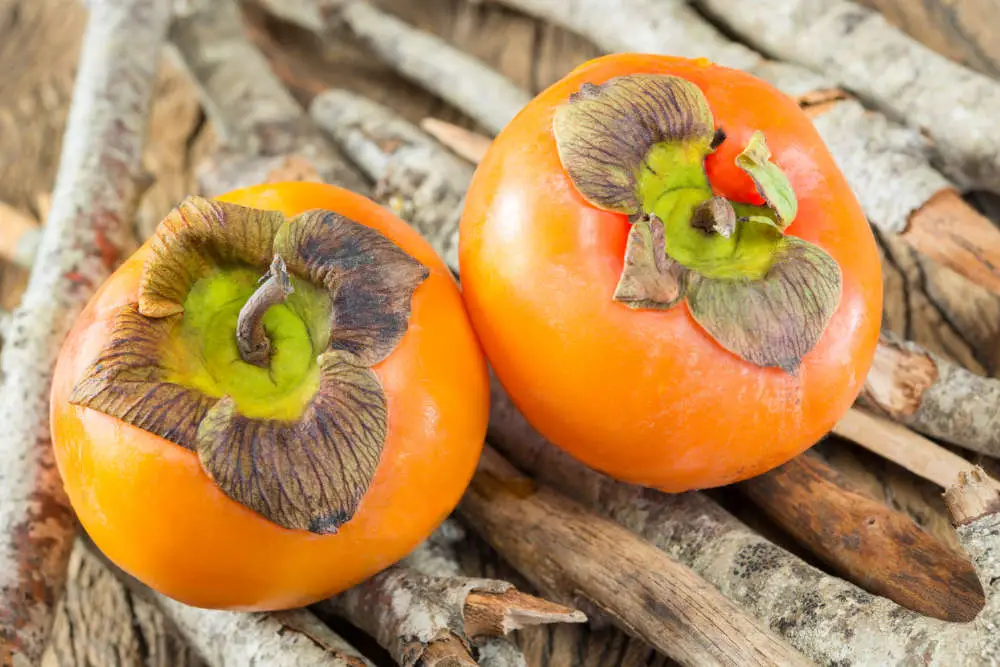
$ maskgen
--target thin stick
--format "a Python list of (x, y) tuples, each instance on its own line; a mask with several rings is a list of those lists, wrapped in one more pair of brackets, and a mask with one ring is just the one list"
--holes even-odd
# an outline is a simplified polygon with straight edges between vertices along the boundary
[(421, 120), (420, 127), (439, 142), (453, 151), (459, 156), (472, 163), (478, 163), (485, 155), (492, 142), (489, 138), (477, 133), (439, 119), (429, 117)]
[(884, 333), (861, 398), (863, 404), (882, 412), (894, 420), (929, 436), (990, 456), (1000, 456), (1000, 380), (979, 376), (916, 345)]
[(49, 430), (48, 395), (55, 360), (64, 337), (86, 301), (134, 245), (131, 230), (142, 178), (141, 157), (158, 61), (169, 18), (170, 3), (163, 0), (103, 0), (91, 6), (51, 210), (39, 243), (37, 262), (3, 348), (0, 450), (3, 454), (0, 481), (0, 664), (35, 664), (40, 657), (52, 623), (53, 606), (64, 587), (75, 522), (53, 460)]
[(966, 473), (975, 467), (972, 463), (899, 424), (855, 408), (849, 411), (834, 427), (833, 433), (850, 440), (932, 482), (943, 488), (947, 488), (954, 484), (961, 474)]
[(491, 132), (498, 133), (529, 100), (530, 96), (494, 70), (483, 63), (434, 36), (419, 30), (380, 10), (365, 0), (345, 0), (340, 10), (329, 14), (346, 23), (353, 33), (357, 36), (384, 61), (391, 65), (403, 76), (426, 88), (457, 108), (468, 111)]
[(457, 266), (459, 212), (473, 171), (468, 164), (454, 156), (431, 137), (387, 108), (354, 93), (342, 90), (329, 90), (316, 96), (309, 108), (311, 117), (376, 185), (372, 196), (406, 220), (431, 242), (449, 265)]
[(812, 664), (743, 613), (698, 576), (615, 523), (602, 518), (547, 488), (538, 488), (487, 447), (477, 473), (459, 507), (459, 512), (481, 535), (537, 587), (557, 594), (578, 594), (590, 600), (624, 628), (683, 664), (770, 664), (799, 665)]
[(302, 180), (314, 180), (313, 173), (321, 179), (364, 194), (368, 186), (331, 146), (269, 68), (267, 61), (246, 37), (240, 15), (234, 0), (186, 0), (171, 26), (170, 39), (199, 89), (203, 103), (216, 131), (221, 133), (224, 145), (208, 162), (199, 166), (198, 177), (202, 192), (212, 195), (243, 186), (287, 178), (295, 171)]
[(967, 622), (973, 620), (984, 604), (983, 590), (971, 563), (925, 532), (906, 514), (894, 510), (851, 486), (845, 478), (817, 457), (806, 453), (775, 469), (739, 484), (748, 497), (772, 519), (844, 577), (869, 591), (886, 597), (916, 612), (946, 621)]
[(473, 642), (483, 637), (504, 635), (521, 627), (553, 623), (578, 623), (587, 620), (583, 613), (516, 591), (508, 582), (452, 576), (430, 576), (404, 566), (396, 566), (380, 573), (349, 590), (315, 606), (320, 611), (340, 615), (375, 638), (402, 667), (448, 660), (469, 665), (476, 665), (469, 649)]
[(1000, 191), (1000, 130), (990, 110), (1000, 107), (1000, 83), (972, 71), (936, 53), (891, 26), (879, 13), (847, 0), (817, 3), (806, 0), (760, 0), (749, 13), (739, 0), (696, 0), (697, 4), (726, 27), (763, 51), (824, 73), (892, 115), (931, 137), (948, 173), (966, 187)]

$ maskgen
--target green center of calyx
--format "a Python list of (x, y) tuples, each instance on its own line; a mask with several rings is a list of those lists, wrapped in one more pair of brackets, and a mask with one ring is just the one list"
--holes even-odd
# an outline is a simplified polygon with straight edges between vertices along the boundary
[(227, 496), (283, 527), (323, 534), (334, 532), (354, 515), (375, 474), (388, 429), (386, 397), (372, 367), (390, 354), (407, 331), (412, 294), (428, 275), (427, 269), (375, 230), (328, 211), (313, 210), (287, 220), (282, 215), (191, 196), (159, 225), (144, 266), (137, 302), (124, 305), (115, 316), (109, 342), (75, 385), (69, 402), (103, 412), (195, 452), (204, 471)]
[(717, 129), (706, 99), (696, 85), (674, 76), (641, 74), (617, 77), (600, 86), (586, 84), (555, 112), (554, 133), (561, 161), (574, 185), (589, 203), (603, 209), (628, 215), (631, 221), (623, 271), (613, 299), (635, 309), (668, 309), (685, 300), (695, 320), (724, 348), (748, 362), (794, 372), (821, 337), (839, 303), (842, 286), (839, 265), (820, 247), (783, 233), (797, 215), (797, 199), (789, 179), (772, 160), (763, 132), (755, 131), (735, 162), (751, 179), (766, 205), (732, 201), (714, 194), (703, 162), (727, 137)]

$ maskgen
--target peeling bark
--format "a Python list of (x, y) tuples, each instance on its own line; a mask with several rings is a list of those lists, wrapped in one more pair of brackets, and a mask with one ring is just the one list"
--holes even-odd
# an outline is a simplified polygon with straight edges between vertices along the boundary
[(73, 321), (98, 286), (134, 246), (132, 224), (140, 191), (141, 157), (159, 54), (169, 18), (169, 3), (164, 0), (95, 0), (91, 7), (51, 210), (39, 243), (38, 259), (20, 307), (15, 313), (3, 350), (0, 450), (4, 455), (0, 480), (0, 664), (33, 664), (40, 658), (53, 620), (53, 607), (64, 587), (68, 560), (73, 541), (75, 521), (52, 458), (48, 418), (48, 397), (53, 365), (60, 346)]
[(893, 419), (917, 431), (967, 449), (1000, 458), (1000, 380), (979, 376), (914, 344), (884, 333), (860, 399), (864, 404), (881, 411)]
[(1000, 614), (1000, 517), (994, 514), (980, 519), (973, 528), (959, 529), (959, 541), (973, 560), (988, 602), (975, 621), (963, 625), (926, 618), (811, 567), (753, 532), (700, 493), (668, 494), (618, 482), (589, 469), (550, 445), (526, 423), (498, 384), (494, 383), (489, 440), (523, 469), (647, 539), (670, 556), (694, 570), (812, 659), (824, 664), (853, 665), (911, 665), (914, 656), (921, 656), (921, 664), (948, 667), (980, 665), (1000, 658), (1000, 636), (994, 631)]
[(431, 34), (421, 31), (378, 9), (364, 0), (327, 0), (334, 7), (329, 10), (330, 19), (344, 21), (352, 32), (383, 60), (404, 76), (477, 119), (486, 129), (494, 133), (498, 133), (531, 98), (528, 94), (488, 66)]
[(1000, 191), (1000, 129), (991, 110), (1000, 108), (1000, 82), (971, 71), (928, 49), (890, 25), (879, 13), (847, 0), (759, 0), (751, 13), (740, 0), (695, 0), (723, 25), (770, 55), (826, 73), (838, 83), (932, 138), (945, 172), (965, 187)]
[(458, 223), (465, 192), (472, 177), (473, 168), (453, 155), (432, 138), (387, 108), (349, 91), (330, 90), (318, 95), (310, 106), (310, 115), (319, 127), (328, 133), (341, 149), (370, 178), (376, 182), (373, 197), (415, 227), (437, 250), (450, 266), (457, 266), (458, 238)]
[(804, 665), (811, 663), (732, 604), (706, 582), (624, 528), (519, 474), (493, 450), (487, 448), (474, 478), (459, 506), (459, 513), (533, 584), (555, 596), (589, 599), (621, 627), (686, 665), (730, 664), (742, 665), (761, 664)]
[(317, 605), (318, 610), (338, 614), (375, 638), (402, 667), (433, 664), (444, 659), (459, 660), (464, 664), (476, 665), (470, 651), (472, 642), (481, 637), (498, 636), (527, 625), (585, 621), (586, 617), (577, 611), (518, 592), (508, 582), (455, 576), (430, 576), (404, 566), (395, 566), (336, 596)]
[(181, 4), (170, 31), (170, 39), (198, 87), (209, 118), (222, 139), (222, 147), (209, 162), (199, 167), (198, 178), (203, 192), (211, 196), (236, 188), (272, 180), (275, 172), (286, 167), (288, 158), (293, 156), (306, 161), (322, 179), (361, 193), (367, 192), (367, 185), (334, 149), (311, 122), (304, 110), (291, 96), (270, 69), (267, 61), (246, 37), (240, 15), (234, 0), (187, 0)]

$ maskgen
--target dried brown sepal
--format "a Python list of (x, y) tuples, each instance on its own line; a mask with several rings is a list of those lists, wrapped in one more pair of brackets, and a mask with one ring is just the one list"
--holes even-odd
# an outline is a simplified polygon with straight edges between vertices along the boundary
[(714, 196), (694, 209), (690, 223), (694, 228), (699, 229), (707, 233), (714, 233), (727, 238), (731, 236), (735, 229), (737, 221), (737, 217), (733, 206), (726, 198), (719, 196)]
[(687, 296), (689, 308), (696, 321), (723, 347), (743, 359), (760, 366), (778, 367), (790, 373), (797, 371), (803, 357), (818, 342), (840, 301), (842, 278), (839, 267), (832, 257), (819, 247), (795, 237), (783, 236), (776, 247), (773, 263), (765, 276), (757, 280), (727, 279), (710, 279), (693, 273)]
[(150, 242), (151, 258), (145, 263), (139, 289), (138, 310), (147, 317), (163, 317), (183, 312), (183, 302), (194, 283), (220, 264), (241, 263), (264, 270), (271, 261), (273, 238), (286, 219), (280, 212), (255, 209), (191, 195), (179, 204), (160, 224)]
[(641, 204), (637, 188), (637, 181), (642, 169), (648, 169), (647, 158), (653, 145), (666, 142), (674, 144), (700, 142), (707, 154), (715, 136), (714, 121), (706, 99), (696, 85), (680, 78), (666, 75), (634, 74), (614, 78), (601, 85), (586, 84), (555, 112), (553, 128), (560, 160), (577, 189), (589, 203), (603, 209), (631, 215), (641, 212)]
[(771, 155), (762, 132), (755, 131), (746, 147), (736, 158), (736, 165), (751, 177), (759, 193), (776, 214), (780, 229), (785, 229), (794, 219), (797, 214), (797, 198), (788, 178), (780, 168), (770, 160)]
[(306, 212), (288, 221), (275, 238), (274, 252), (285, 257), (288, 271), (332, 291), (333, 331), (329, 349), (350, 351), (364, 364), (373, 365), (385, 358), (398, 344), (407, 329), (413, 292), (429, 275), (428, 269), (377, 231), (354, 222), (334, 212), (316, 210)]
[(208, 413), (198, 429), (197, 450), (202, 466), (223, 492), (235, 500), (286, 528), (306, 530), (320, 534), (334, 533), (354, 514), (374, 475), (385, 439), (387, 424), (386, 401), (375, 373), (349, 352), (332, 351), (320, 356), (321, 377), (318, 391), (298, 422), (254, 419), (240, 415), (231, 397), (224, 397)]
[(115, 319), (110, 341), (73, 389), (69, 400), (71, 404), (91, 408), (127, 422), (187, 448), (193, 449), (198, 426), (217, 399), (205, 395), (197, 390), (167, 381), (168, 370), (161, 364), (164, 345), (171, 331), (178, 323), (178, 318), (149, 319), (140, 314), (135, 305), (128, 305), (121, 308)]
[(663, 223), (654, 216), (649, 218), (638, 221), (631, 226), (627, 242), (624, 267), (613, 298), (631, 308), (638, 309), (668, 309), (684, 297), (689, 271), (668, 256), (665, 250), (665, 232)]

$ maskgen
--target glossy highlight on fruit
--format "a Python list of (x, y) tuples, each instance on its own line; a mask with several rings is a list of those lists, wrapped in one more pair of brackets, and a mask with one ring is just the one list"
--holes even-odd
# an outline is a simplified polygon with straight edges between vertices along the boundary
[(215, 199), (188, 198), (163, 221), (154, 236), (111, 276), (80, 315), (61, 351), (52, 388), (51, 423), (57, 463), (74, 509), (96, 546), (125, 571), (169, 597), (200, 607), (240, 610), (272, 610), (302, 606), (340, 592), (397, 561), (427, 537), (453, 509), (472, 476), (485, 436), (488, 402), (487, 368), (451, 272), (415, 230), (370, 200), (334, 186), (299, 182), (261, 185), (232, 192)]
[(474, 325), (498, 379), (527, 419), (549, 440), (589, 466), (626, 481), (674, 492), (719, 486), (760, 474), (794, 457), (828, 432), (856, 398), (873, 358), (881, 319), (881, 271), (873, 235), (858, 203), (813, 126), (792, 99), (750, 75), (700, 60), (618, 53), (586, 63), (536, 97), (498, 136), (475, 173), (461, 221), (459, 254), (464, 297)]

